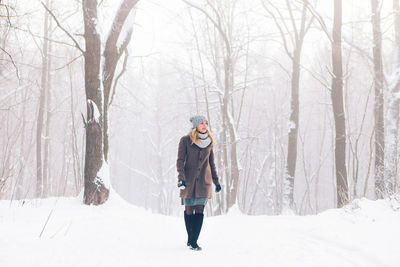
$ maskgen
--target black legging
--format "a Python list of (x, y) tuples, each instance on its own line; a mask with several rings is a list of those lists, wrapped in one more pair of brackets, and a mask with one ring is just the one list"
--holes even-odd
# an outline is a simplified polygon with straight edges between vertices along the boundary
[(191, 215), (195, 212), (197, 214), (202, 214), (204, 211), (204, 207), (206, 206), (202, 205), (198, 205), (194, 206), (185, 206), (185, 210), (187, 215)]

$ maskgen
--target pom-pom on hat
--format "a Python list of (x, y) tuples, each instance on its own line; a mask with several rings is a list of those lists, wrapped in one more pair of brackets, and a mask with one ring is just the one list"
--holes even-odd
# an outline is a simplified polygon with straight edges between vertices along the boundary
[(199, 124), (205, 120), (206, 121), (207, 121), (206, 117), (201, 115), (194, 115), (196, 116), (192, 116), (190, 119), (190, 121), (193, 125), (192, 129), (196, 128), (198, 124)]

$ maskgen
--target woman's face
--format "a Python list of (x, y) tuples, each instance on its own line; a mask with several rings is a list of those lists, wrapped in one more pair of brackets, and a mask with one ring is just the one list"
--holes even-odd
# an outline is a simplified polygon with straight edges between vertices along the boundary
[(203, 121), (199, 124), (198, 124), (196, 128), (198, 132), (202, 133), (206, 133), (208, 128), (208, 124), (206, 120)]

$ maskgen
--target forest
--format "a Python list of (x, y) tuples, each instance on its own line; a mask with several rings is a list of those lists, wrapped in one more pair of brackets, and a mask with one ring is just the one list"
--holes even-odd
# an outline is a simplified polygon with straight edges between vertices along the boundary
[(168, 0), (41, 0), (0, 0), (0, 199), (13, 201), (57, 197), (82, 197), (82, 203), (89, 205), (103, 205), (115, 193), (128, 202), (152, 212), (172, 216), (181, 214), (176, 165), (179, 139), (191, 130), (190, 115), (201, 114), (206, 117), (215, 142), (214, 150), (216, 166), (223, 190), (207, 203), (206, 212), (209, 216), (225, 214), (234, 207), (247, 215), (316, 214), (331, 208), (341, 208), (356, 199), (383, 199), (396, 195), (399, 190), (400, 18), (399, 0)]

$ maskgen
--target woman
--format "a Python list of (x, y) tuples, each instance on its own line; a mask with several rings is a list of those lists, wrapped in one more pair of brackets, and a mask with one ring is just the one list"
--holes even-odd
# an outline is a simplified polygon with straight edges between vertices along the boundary
[(190, 121), (193, 125), (192, 129), (189, 134), (181, 138), (179, 144), (177, 161), (178, 181), (178, 186), (180, 189), (181, 204), (185, 206), (184, 216), (186, 228), (188, 236), (187, 246), (193, 250), (201, 250), (197, 243), (198, 238), (202, 227), (204, 216), (204, 208), (208, 200), (211, 196), (212, 186), (212, 181), (216, 187), (216, 192), (220, 192), (221, 188), (214, 163), (213, 146), (214, 141), (208, 129), (207, 119), (199, 114), (190, 118)]

